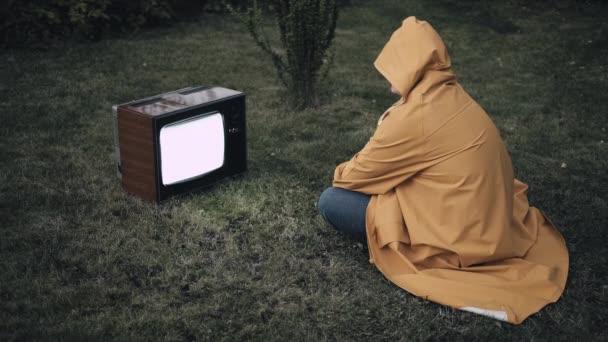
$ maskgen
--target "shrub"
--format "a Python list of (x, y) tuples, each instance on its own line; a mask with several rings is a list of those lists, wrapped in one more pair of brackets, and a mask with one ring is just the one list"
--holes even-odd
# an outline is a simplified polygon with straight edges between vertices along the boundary
[(247, 9), (241, 19), (245, 22), (250, 33), (257, 45), (270, 56), (280, 80), (286, 87), (292, 104), (298, 109), (318, 104), (318, 84), (328, 72), (333, 60), (333, 53), (330, 48), (334, 35), (338, 14), (338, 8), (336, 0), (272, 0), (268, 2), (271, 10), (274, 14), (279, 33), (282, 49), (274, 48), (262, 30), (262, 13), (257, 1), (253, 1), (253, 6)]

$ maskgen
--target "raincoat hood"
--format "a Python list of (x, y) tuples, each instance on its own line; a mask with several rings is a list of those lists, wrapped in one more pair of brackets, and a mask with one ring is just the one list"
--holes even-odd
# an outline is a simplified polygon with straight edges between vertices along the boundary
[(374, 64), (377, 70), (405, 97), (429, 71), (443, 71), (447, 73), (448, 78), (453, 78), (454, 74), (450, 71), (451, 61), (445, 45), (440, 37), (430, 24), (425, 21), (421, 21), (412, 16), (404, 20), (401, 27), (394, 32), (377, 58)]

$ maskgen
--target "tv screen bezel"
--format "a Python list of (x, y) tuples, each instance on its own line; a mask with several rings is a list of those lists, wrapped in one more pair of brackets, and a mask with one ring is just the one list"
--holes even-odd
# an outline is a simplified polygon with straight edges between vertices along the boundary
[[(220, 169), (225, 166), (226, 160), (226, 148), (228, 137), (226, 126), (226, 122), (224, 114), (218, 111), (214, 111), (192, 116), (182, 120), (172, 122), (160, 127), (158, 136), (159, 142), (158, 146), (159, 150), (158, 156), (159, 170), (158, 177), (160, 180), (160, 184), (166, 187), (191, 181), (204, 176)], [(162, 149), (160, 143), (160, 133), (162, 129), (168, 127), (179, 124), (182, 124), (189, 121), (193, 121), (199, 119), (210, 116), (215, 114), (219, 114), (221, 118), (222, 122), (223, 135), (224, 145), (224, 152), (221, 166), (217, 168), (198, 175), (187, 178), (174, 183), (168, 184), (164, 184), (163, 180), (163, 176)]]
[[(247, 149), (246, 138), (245, 93), (239, 93), (231, 96), (193, 106), (156, 116), (153, 121), (153, 140), (155, 155), (154, 161), (156, 174), (156, 189), (157, 203), (168, 197), (188, 193), (211, 185), (229, 176), (239, 174), (247, 170)], [(220, 112), (224, 121), (224, 141), (225, 145), (224, 156), (224, 164), (220, 168), (189, 180), (175, 184), (167, 185), (162, 184), (162, 178), (160, 160), (160, 130), (167, 125), (204, 114), (215, 112)], [(229, 131), (233, 122), (232, 117), (242, 115), (242, 138), (244, 141), (244, 152), (239, 163), (233, 160), (239, 156), (232, 157), (228, 155), (232, 150), (232, 135)]]

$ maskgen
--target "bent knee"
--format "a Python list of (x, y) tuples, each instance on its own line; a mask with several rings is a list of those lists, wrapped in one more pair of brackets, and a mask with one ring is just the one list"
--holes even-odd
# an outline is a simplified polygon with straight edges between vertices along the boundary
[(318, 202), (317, 206), (322, 215), (326, 214), (332, 202), (332, 198), (333, 198), (336, 191), (337, 190), (333, 187), (329, 187), (322, 192), (318, 200)]

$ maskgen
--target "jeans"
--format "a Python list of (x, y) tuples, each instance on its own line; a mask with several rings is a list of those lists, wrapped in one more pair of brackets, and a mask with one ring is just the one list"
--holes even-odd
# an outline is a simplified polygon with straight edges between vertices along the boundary
[(332, 226), (336, 229), (352, 236), (358, 239), (366, 239), (366, 212), (367, 206), (370, 200), (371, 196), (361, 193), (334, 187), (329, 187), (320, 196), (318, 203), (318, 207), (322, 217)]

